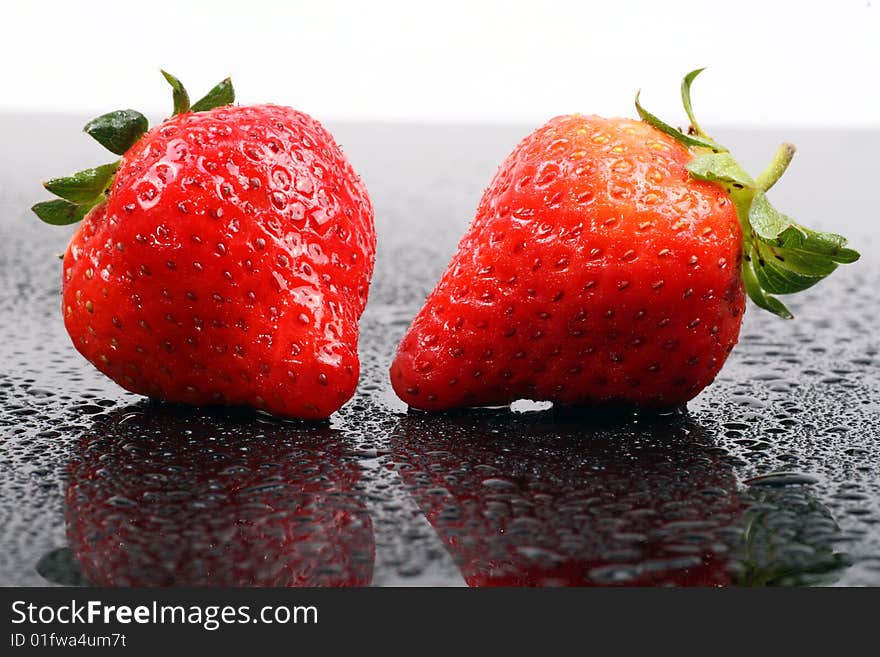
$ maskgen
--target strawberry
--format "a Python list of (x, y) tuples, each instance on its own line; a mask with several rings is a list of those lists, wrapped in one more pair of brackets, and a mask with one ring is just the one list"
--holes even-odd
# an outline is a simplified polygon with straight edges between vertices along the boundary
[(755, 180), (740, 167), (725, 148), (704, 134), (693, 116), (689, 89), (699, 70), (687, 75), (682, 85), (682, 98), (691, 123), (688, 132), (677, 131), (636, 104), (642, 121), (574, 115), (556, 117), (522, 140), (500, 167), (480, 201), (475, 218), (448, 267), (401, 342), (389, 373), (397, 395), (412, 407), (435, 411), (457, 407), (507, 404), (520, 398), (589, 405), (622, 404), (648, 408), (674, 407), (690, 400), (714, 379), (738, 340), (746, 293), (759, 306), (786, 318), (792, 315), (774, 295), (801, 291), (859, 256), (837, 235), (807, 230), (773, 208), (765, 195), (790, 163), (794, 148), (783, 144), (770, 168)]
[(271, 105), (230, 106), (235, 96), (227, 79), (192, 106), (179, 80), (165, 73), (174, 90), (174, 116), (147, 132), (147, 120), (133, 109), (110, 113), (89, 123), (84, 130), (122, 159), (116, 162), (45, 183), (46, 188), (62, 198), (34, 205), (37, 216), (51, 224), (80, 223), (69, 244), (63, 262), (63, 312), (65, 325), (75, 347), (102, 372), (129, 391), (161, 399), (192, 404), (250, 405), (279, 415), (313, 419), (328, 417), (352, 396), (358, 380), (358, 320), (365, 306), (376, 251), (373, 213), (367, 191), (329, 132), (314, 119), (294, 109)]
[(143, 403), (113, 412), (97, 421), (91, 432), (77, 443), (67, 467), (66, 516), (68, 547), (83, 573), (91, 582), (106, 586), (367, 586), (371, 581), (375, 547), (371, 521), (356, 491), (360, 473), (340, 434), (323, 425), (298, 425), (273, 421), (254, 422), (251, 415), (232, 412), (198, 412), (175, 406), (156, 407)]

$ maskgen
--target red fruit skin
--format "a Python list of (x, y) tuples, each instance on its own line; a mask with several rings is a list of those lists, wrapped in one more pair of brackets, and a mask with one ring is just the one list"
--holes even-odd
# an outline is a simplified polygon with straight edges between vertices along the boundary
[(255, 406), (279, 415), (312, 419), (327, 418), (352, 396), (358, 379), (357, 323), (366, 303), (375, 254), (373, 212), (367, 191), (328, 131), (310, 116), (286, 107), (264, 105), (224, 108), (175, 116), (149, 132), (125, 154), (105, 203), (92, 210), (75, 233), (64, 256), (63, 305), (65, 324), (76, 348), (102, 372), (131, 392), (177, 402)]
[(457, 407), (506, 404), (521, 398), (548, 400), (564, 404), (623, 404), (649, 408), (673, 407), (689, 400), (713, 380), (737, 340), (745, 305), (740, 272), (742, 234), (732, 202), (720, 186), (692, 179), (685, 167), (692, 154), (670, 137), (639, 121), (575, 115), (556, 117), (523, 140), (501, 166), (481, 199), (475, 218), (448, 267), (401, 342), (391, 368), (391, 381), (398, 396), (412, 407), (435, 411)]

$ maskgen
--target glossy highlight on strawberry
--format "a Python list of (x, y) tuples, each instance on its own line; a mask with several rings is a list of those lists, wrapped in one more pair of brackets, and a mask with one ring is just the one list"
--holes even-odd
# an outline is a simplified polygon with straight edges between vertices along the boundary
[(807, 230), (771, 208), (764, 194), (786, 168), (794, 149), (784, 148), (766, 173), (753, 181), (733, 160), (725, 148), (705, 136), (692, 116), (689, 87), (699, 70), (687, 76), (681, 92), (692, 126), (688, 134), (674, 130), (636, 104), (644, 120), (576, 115), (557, 116), (525, 138), (504, 161), (482, 197), (475, 218), (448, 267), (401, 342), (391, 368), (391, 380), (398, 397), (414, 408), (436, 411), (459, 407), (504, 405), (521, 398), (552, 401), (566, 405), (624, 405), (645, 408), (667, 408), (684, 404), (712, 382), (737, 342), (747, 294), (759, 305), (785, 317), (791, 314), (773, 295), (803, 290), (832, 272), (839, 262), (853, 262), (858, 256), (840, 236)]
[[(280, 415), (314, 419), (328, 417), (352, 396), (358, 381), (358, 321), (366, 303), (375, 254), (373, 214), (367, 190), (327, 130), (312, 117), (290, 108), (272, 105), (220, 106), (197, 111), (190, 103), (177, 79), (167, 75), (175, 89), (175, 115), (127, 145), (111, 180), (89, 209), (64, 255), (63, 309), (65, 324), (76, 348), (97, 368), (128, 390), (155, 398), (184, 403), (248, 405)], [(68, 199), (34, 206), (38, 214), (54, 219), (65, 208), (76, 217), (68, 184), (51, 181), (46, 187)]]

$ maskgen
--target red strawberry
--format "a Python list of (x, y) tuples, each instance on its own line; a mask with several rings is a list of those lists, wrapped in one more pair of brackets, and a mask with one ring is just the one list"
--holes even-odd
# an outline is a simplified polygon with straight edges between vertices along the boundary
[(120, 410), (98, 421), (91, 435), (80, 441), (68, 466), (66, 522), (69, 547), (86, 578), (103, 586), (362, 586), (370, 584), (375, 550), (371, 520), (355, 490), (359, 477), (357, 463), (344, 457), (348, 448), (338, 434), (326, 427), (283, 424), (279, 422), (253, 422), (252, 416), (228, 413), (182, 411), (177, 407), (151, 408), (144, 404)]
[(525, 138), (504, 161), (483, 196), (475, 218), (449, 266), (401, 342), (391, 369), (392, 385), (402, 400), (419, 409), (440, 410), (463, 406), (506, 404), (519, 398), (548, 400), (565, 404), (625, 403), (642, 407), (671, 407), (688, 401), (713, 380), (736, 343), (744, 309), (744, 289), (758, 305), (790, 318), (787, 308), (770, 294), (797, 292), (819, 281), (839, 264), (859, 258), (840, 236), (806, 230), (772, 208), (764, 195), (792, 159), (793, 147), (784, 145), (768, 171), (752, 180), (720, 145), (708, 138), (692, 117), (689, 87), (697, 71), (685, 77), (682, 95), (692, 128), (684, 135), (637, 106), (643, 121), (575, 115), (557, 117)]
[(131, 109), (106, 115), (86, 125), (86, 131), (123, 158), (119, 162), (46, 183), (47, 188), (65, 199), (36, 204), (34, 211), (49, 223), (72, 223), (84, 217), (64, 255), (63, 308), (65, 324), (75, 347), (101, 371), (128, 390), (153, 397), (193, 404), (245, 404), (286, 416), (326, 418), (350, 398), (358, 381), (357, 324), (366, 302), (375, 253), (373, 214), (367, 191), (330, 134), (314, 118), (290, 108), (271, 105), (232, 106), (232, 85), (226, 80), (191, 108), (180, 82), (166, 75), (175, 90), (175, 116), (146, 133), (146, 118)]

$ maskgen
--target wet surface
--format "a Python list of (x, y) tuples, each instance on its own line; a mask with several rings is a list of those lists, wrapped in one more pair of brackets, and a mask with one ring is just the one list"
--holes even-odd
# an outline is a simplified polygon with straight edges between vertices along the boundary
[[(60, 261), (69, 230), (45, 227), (27, 213), (28, 204), (42, 197), (37, 180), (94, 164), (95, 154), (72, 118), (40, 122), (44, 142), (32, 145), (35, 120), (11, 117), (0, 131), (7, 152), (0, 187), (0, 584), (217, 585), (880, 585), (880, 347), (873, 322), (880, 307), (875, 220), (870, 197), (879, 134), (791, 134), (805, 163), (773, 191), (780, 207), (807, 223), (848, 234), (864, 259), (793, 301), (794, 323), (749, 308), (740, 343), (718, 379), (682, 413), (656, 417), (586, 415), (530, 404), (436, 416), (410, 412), (392, 395), (386, 374), (396, 343), (453, 251), (487, 180), (526, 128), (340, 126), (334, 131), (374, 197), (379, 238), (377, 269), (361, 328), (362, 380), (356, 397), (324, 425), (284, 422), (246, 411), (194, 410), (147, 402), (118, 388), (84, 363), (69, 343), (59, 313)], [(776, 141), (762, 133), (718, 134), (756, 167), (772, 152)], [(821, 172), (841, 147), (866, 166), (834, 171), (846, 188)]]

